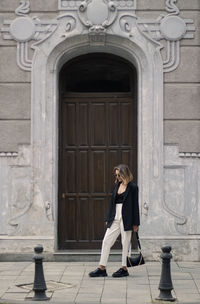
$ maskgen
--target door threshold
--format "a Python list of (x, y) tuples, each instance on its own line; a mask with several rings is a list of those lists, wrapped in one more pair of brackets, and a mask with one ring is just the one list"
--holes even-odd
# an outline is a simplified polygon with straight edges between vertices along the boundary
[[(63, 250), (58, 250), (54, 252), (54, 255), (72, 255), (70, 254), (77, 255), (92, 255), (96, 254), (100, 255), (101, 251), (100, 249), (67, 249), (65, 250), (61, 249)], [(113, 255), (120, 254), (121, 254), (122, 251), (120, 250), (111, 250), (110, 254), (115, 254)]]
[[(98, 262), (100, 258), (101, 250), (89, 250), (84, 249), (80, 250), (59, 250), (53, 253), (53, 255), (54, 261), (67, 262)], [(109, 261), (114, 261), (112, 262), (120, 261), (122, 252), (121, 250), (111, 250), (109, 258)]]

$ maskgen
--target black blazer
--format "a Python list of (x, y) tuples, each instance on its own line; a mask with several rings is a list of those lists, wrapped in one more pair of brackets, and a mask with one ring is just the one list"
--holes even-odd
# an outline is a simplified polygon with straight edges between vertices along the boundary
[[(125, 192), (122, 208), (122, 216), (124, 228), (125, 232), (133, 229), (133, 225), (138, 226), (140, 225), (139, 207), (138, 198), (138, 186), (132, 182), (129, 182), (127, 186), (126, 193)], [(115, 202), (116, 196), (120, 183), (118, 182), (115, 186), (112, 194), (110, 202), (110, 206), (105, 220), (107, 223), (107, 228), (110, 228), (114, 220), (116, 212), (116, 206)]]

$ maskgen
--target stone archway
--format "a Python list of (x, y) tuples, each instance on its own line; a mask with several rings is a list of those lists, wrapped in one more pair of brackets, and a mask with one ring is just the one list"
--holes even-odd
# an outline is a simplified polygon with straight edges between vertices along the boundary
[[(57, 196), (58, 190), (57, 186), (58, 174), (58, 100), (59, 96), (58, 85), (58, 74), (64, 63), (79, 55), (97, 52), (104, 52), (110, 54), (114, 54), (126, 59), (136, 67), (138, 76), (138, 182), (140, 189), (141, 215), (145, 217), (141, 232), (144, 236), (149, 234), (149, 226), (153, 220), (155, 215), (162, 209), (163, 173), (163, 90), (163, 83), (162, 62), (158, 45), (138, 32), (134, 42), (127, 38), (114, 35), (107, 34), (103, 42), (99, 42), (99, 35), (93, 36), (94, 42), (91, 42), (90, 35), (75, 35), (59, 43), (56, 38), (44, 42), (39, 46), (35, 53), (33, 65), (32, 90), (32, 131), (33, 165), (34, 186), (41, 194), (44, 201), (50, 202), (50, 206), (53, 210), (55, 222), (54, 231), (56, 249), (57, 247)], [(161, 229), (152, 233), (162, 233)], [(149, 208), (148, 217), (146, 206)], [(148, 207), (153, 203), (153, 208)]]

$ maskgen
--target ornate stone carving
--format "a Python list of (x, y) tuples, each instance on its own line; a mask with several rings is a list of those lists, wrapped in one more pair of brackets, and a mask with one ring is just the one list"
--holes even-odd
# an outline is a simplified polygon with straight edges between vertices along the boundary
[(68, 32), (72, 31), (75, 27), (76, 21), (74, 17), (69, 15), (64, 15), (58, 16), (58, 18), (54, 20), (41, 20), (36, 16), (32, 18), (24, 15), (30, 12), (30, 2), (25, 0), (20, 2), (20, 6), (16, 9), (15, 13), (20, 16), (13, 20), (4, 20), (4, 26), (0, 30), (2, 32), (4, 40), (15, 40), (17, 43), (17, 63), (20, 68), (25, 71), (31, 71), (32, 67), (32, 61), (29, 57), (29, 44), (32, 40), (31, 48), (35, 49), (37, 45), (50, 37), (56, 30), (61, 19), (64, 18), (66, 19), (65, 32), (63, 36)]
[(8, 220), (8, 224), (16, 229), (24, 215), (29, 211), (32, 205), (31, 192), (32, 194), (31, 171), (31, 151), (29, 145), (20, 145), (17, 157), (13, 158), (9, 165), (10, 169), (9, 170), (8, 185), (9, 183), (9, 194), (10, 216)]
[(179, 157), (186, 158), (200, 158), (200, 153), (194, 152), (180, 152), (179, 155)]
[[(26, 226), (27, 222), (33, 221), (34, 224), (36, 216), (36, 212), (43, 209), (42, 214), (46, 217), (48, 221), (53, 221), (53, 211), (52, 204), (48, 198), (48, 191), (46, 195), (41, 192), (38, 187), (33, 187), (31, 160), (32, 162), (32, 153), (30, 145), (19, 145), (19, 149), (18, 153), (14, 152), (0, 152), (0, 182), (1, 186), (0, 188), (3, 195), (4, 211), (2, 212), (6, 213), (6, 223), (4, 222), (4, 226), (9, 225), (6, 232), (11, 234), (26, 233), (26, 230), (23, 230), (24, 225)], [(31, 223), (29, 228), (32, 228)], [(46, 200), (42, 197), (45, 196)], [(34, 196), (33, 193), (33, 188), (34, 190)], [(32, 210), (32, 205), (34, 207)]]
[(164, 150), (164, 202), (163, 206), (166, 211), (174, 218), (175, 230), (181, 234), (187, 235), (194, 234), (192, 235), (199, 234), (200, 229), (199, 218), (200, 211), (199, 206), (199, 197), (198, 193), (200, 188), (199, 177), (199, 171), (200, 165), (199, 161), (200, 153), (180, 153), (179, 150), (178, 145), (165, 145)]
[(28, 0), (20, 0), (20, 6), (15, 10), (15, 14), (19, 16), (24, 16), (22, 15), (26, 14), (30, 12), (30, 1)]
[(186, 24), (184, 20), (177, 16), (167, 16), (161, 21), (160, 28), (161, 34), (166, 40), (173, 41), (177, 41), (183, 38), (185, 34), (187, 29)]
[(123, 15), (120, 19), (120, 21), (119, 21), (121, 29), (126, 32), (130, 33), (134, 34), (133, 33), (137, 26), (136, 27), (137, 17), (133, 15), (134, 16), (130, 15)]
[[(83, 1), (79, 0), (73, 0), (75, 1), (67, 0), (58, 0), (58, 9), (62, 11), (65, 10), (69, 10), (67, 11), (73, 10), (77, 10), (80, 6)], [(118, 10), (136, 10), (136, 0), (125, 0), (127, 1), (121, 0), (113, 0), (112, 2), (114, 3)]]
[(15, 13), (20, 16), (13, 20), (12, 21), (8, 20), (4, 21), (4, 27), (0, 29), (3, 34), (3, 38), (7, 40), (15, 40), (17, 43), (17, 63), (20, 68), (25, 71), (31, 71), (32, 65), (32, 61), (29, 57), (28, 52), (28, 43), (33, 40), (37, 41), (39, 40), (41, 41), (48, 38), (57, 28), (58, 22), (57, 20), (42, 21), (41, 22), (39, 18), (35, 17), (32, 18), (24, 15), (30, 12), (30, 2), (25, 0), (20, 2), (20, 6), (16, 9)]
[[(58, 19), (59, 21), (63, 19), (64, 19), (65, 25), (65, 30), (67, 33), (74, 30), (76, 26), (76, 20), (73, 16), (66, 14), (62, 15), (61, 15), (57, 17), (57, 21)], [(66, 37), (68, 35), (65, 33), (63, 33), (62, 37)]]
[(117, 15), (117, 10), (115, 5), (113, 1), (107, 0), (84, 0), (79, 7), (78, 14), (79, 18), (84, 25), (85, 26), (89, 28), (89, 32), (90, 31), (98, 33), (101, 32), (105, 32), (106, 28), (110, 26), (115, 20)]
[(10, 27), (10, 33), (13, 39), (17, 41), (18, 42), (25, 42), (31, 40), (35, 34), (36, 30), (36, 25), (34, 21), (31, 18), (27, 17), (20, 17), (22, 18), (17, 18), (13, 21), (11, 22)]
[[(179, 14), (179, 10), (175, 4), (177, 0), (166, 0), (166, 11), (171, 14), (165, 15), (160, 15), (156, 20), (146, 19), (142, 19), (138, 18), (136, 24), (143, 34), (156, 41), (167, 40), (167, 46), (165, 49), (166, 57), (163, 61), (163, 72), (171, 72), (175, 70), (179, 66), (180, 60), (180, 40), (184, 38), (185, 39), (190, 39), (194, 38), (195, 27), (193, 25), (193, 20), (189, 19), (183, 19), (176, 15)], [(131, 30), (128, 22), (125, 30), (130, 32), (134, 29)]]
[(0, 152), (0, 157), (17, 157), (18, 155), (18, 153), (16, 152)]
[(92, 29), (89, 34), (89, 40), (91, 45), (100, 46), (105, 45), (106, 37), (105, 32), (106, 31), (100, 28), (98, 32), (98, 27), (96, 27)]
[(175, 14), (179, 14), (179, 10), (177, 6), (174, 4), (178, 1), (176, 0), (166, 0), (166, 8), (165, 6), (166, 11), (170, 13), (170, 14), (175, 13)]
[[(11, 199), (12, 203), (11, 210), (11, 216), (8, 222), (10, 226), (18, 226), (19, 222), (19, 219), (25, 215), (31, 207), (32, 203), (31, 204), (30, 193), (30, 185), (31, 185), (28, 179), (29, 175), (27, 176), (25, 171), (23, 169), (23, 173), (20, 177), (19, 174), (19, 170), (17, 170), (16, 175), (14, 179), (14, 184), (12, 185), (10, 190), (12, 194)], [(26, 185), (25, 181), (27, 181)]]
[(114, 1), (114, 2), (116, 6), (119, 10), (128, 10), (135, 11), (136, 9), (137, 1), (135, 0), (127, 0), (129, 1), (117, 0), (119, 1)]
[(72, 0), (58, 0), (58, 9), (61, 10), (76, 10), (80, 5), (82, 1), (80, 0), (70, 1)]
[(186, 167), (182, 165), (178, 166), (179, 165), (167, 165), (169, 166), (165, 166), (164, 191), (163, 207), (166, 212), (171, 215), (174, 219), (174, 225), (175, 231), (176, 231), (180, 234), (188, 234), (187, 230), (188, 218), (187, 214), (185, 214), (185, 200), (184, 191), (185, 183), (184, 185)]
[[(80, 32), (86, 30), (94, 35), (89, 35), (90, 42), (97, 44), (105, 43), (105, 35), (98, 39), (95, 35), (104, 34), (108, 31), (120, 15), (119, 24), (122, 31), (129, 33), (129, 38), (133, 37), (137, 29), (147, 38), (157, 43), (160, 49), (164, 49), (163, 68), (163, 72), (172, 72), (179, 66), (180, 60), (180, 39), (190, 39), (194, 38), (194, 34), (195, 28), (191, 19), (183, 19), (178, 16), (179, 10), (176, 4), (177, 0), (166, 0), (165, 4), (165, 8), (168, 14), (162, 14), (156, 19), (143, 19), (139, 18), (135, 15), (136, 5), (136, 0), (86, 0), (82, 1), (78, 0), (58, 0), (58, 8), (62, 11), (68, 10), (70, 13), (58, 16), (56, 19), (42, 21), (36, 17), (29, 17), (24, 14), (30, 13), (30, 1), (26, 0), (21, 0), (20, 5), (15, 12), (19, 17), (11, 21), (5, 19), (4, 26), (1, 30), (4, 39), (14, 39), (17, 43), (17, 63), (20, 68), (26, 71), (31, 71), (32, 67), (32, 61), (29, 57), (29, 46), (31, 41), (33, 41), (31, 46), (34, 50), (40, 43), (49, 38), (58, 28), (62, 28), (62, 32), (59, 37), (64, 38), (68, 37), (69, 33), (75, 29), (80, 19), (83, 28), (79, 30)], [(166, 40), (166, 48), (162, 44), (162, 40)]]
[(142, 210), (141, 211), (143, 215), (148, 216), (149, 208), (149, 204), (146, 202), (145, 201), (142, 207)]

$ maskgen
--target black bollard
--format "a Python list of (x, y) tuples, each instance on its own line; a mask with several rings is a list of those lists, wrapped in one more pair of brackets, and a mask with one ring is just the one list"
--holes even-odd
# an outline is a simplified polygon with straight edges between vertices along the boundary
[(49, 299), (46, 295), (45, 291), (47, 290), (46, 284), (44, 276), (43, 267), (43, 256), (42, 258), (43, 247), (42, 245), (38, 245), (34, 248), (35, 254), (34, 258), (35, 262), (35, 273), (33, 289), (34, 293), (35, 293), (33, 298), (31, 299), (34, 301), (42, 301), (49, 300)]
[(166, 247), (162, 247), (162, 252), (161, 256), (162, 260), (162, 268), (160, 282), (158, 289), (160, 290), (160, 293), (158, 298), (155, 299), (157, 300), (168, 301), (172, 301), (170, 302), (177, 300), (172, 296), (171, 292), (173, 288), (173, 286), (171, 276), (170, 261), (172, 257), (171, 250), (172, 249), (171, 246), (164, 246)]

